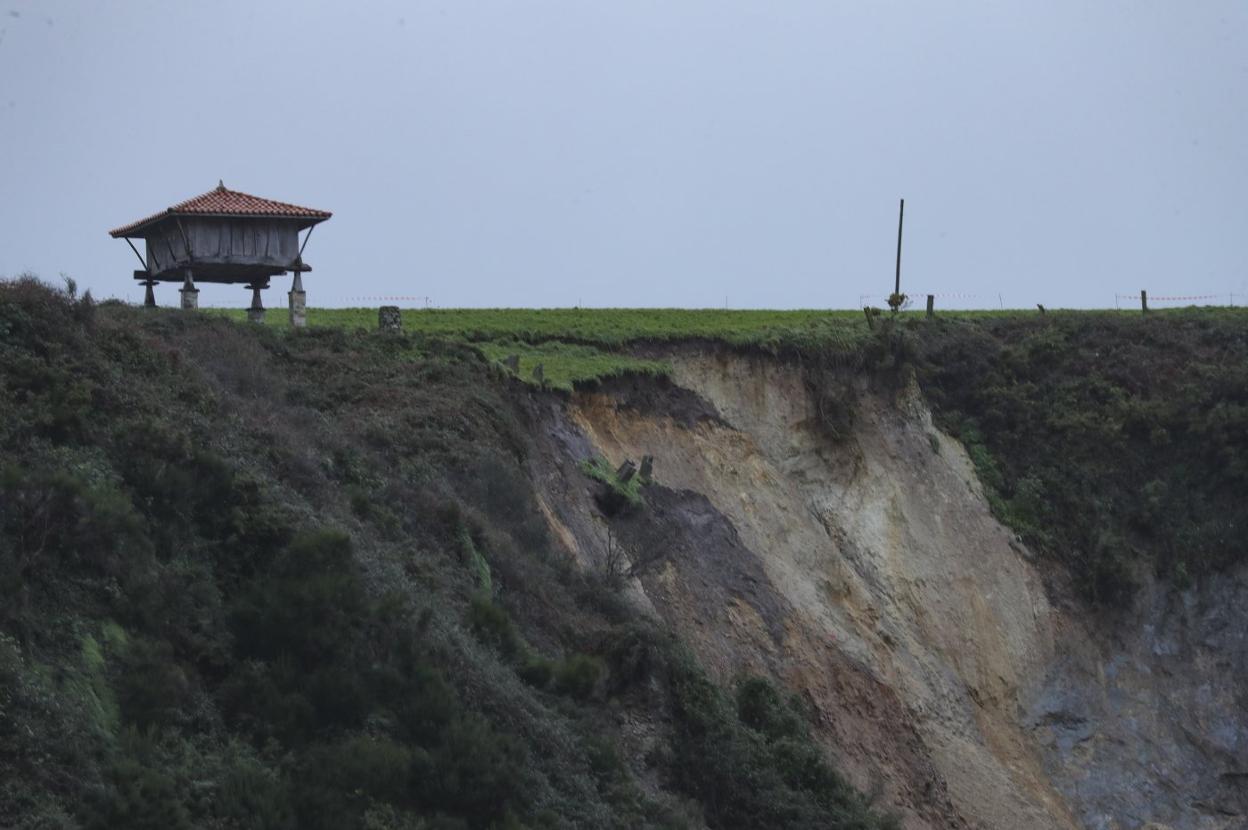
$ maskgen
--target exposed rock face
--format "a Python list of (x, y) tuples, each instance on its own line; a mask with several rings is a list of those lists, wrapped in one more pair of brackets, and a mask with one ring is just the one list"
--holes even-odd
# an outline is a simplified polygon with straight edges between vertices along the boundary
[(810, 702), (820, 730), (855, 783), (895, 806), (907, 827), (1059, 828), (1242, 827), (1248, 778), (1245, 693), (1236, 683), (1248, 676), (1244, 624), (1248, 580), (1241, 578), (1177, 598), (1159, 590), (1140, 604), (1137, 618), (1102, 632), (1078, 605), (1051, 598), (1032, 555), (991, 516), (961, 445), (936, 431), (917, 390), (892, 391), (856, 385), (852, 434), (835, 442), (819, 424), (820, 407), (799, 367), (761, 358), (693, 352), (672, 355), (676, 385), (663, 395), (616, 389), (576, 396), (565, 406), (551, 403), (543, 416), (548, 451), (534, 469), (555, 534), (587, 565), (595, 566), (604, 529), (574, 465), (595, 451), (614, 463), (651, 454), (658, 459), (644, 512), (612, 521), (612, 531), (633, 560), (633, 597), (677, 628), (723, 678), (760, 671), (781, 679)]
[(1062, 655), (1049, 667), (1045, 681), (1025, 704), (1025, 718), (1036, 743), (1044, 749), (1047, 770), (1089, 828), (1140, 827), (1142, 818), (1175, 830), (1248, 827), (1248, 625), (1248, 572), (1240, 571), (1182, 593), (1150, 587), (1131, 616), (1102, 631), (1090, 631), (1092, 621), (1071, 613), (1065, 617)]

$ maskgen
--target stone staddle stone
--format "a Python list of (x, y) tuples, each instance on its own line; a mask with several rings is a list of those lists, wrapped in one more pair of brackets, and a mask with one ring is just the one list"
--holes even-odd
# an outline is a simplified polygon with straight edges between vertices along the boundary
[(307, 323), (306, 304), (306, 292), (302, 291), (292, 291), (288, 293), (289, 307), (289, 321), (291, 326), (299, 328), (305, 327)]
[(396, 306), (383, 306), (379, 308), (379, 331), (398, 333), (402, 331), (402, 321), (400, 308)]

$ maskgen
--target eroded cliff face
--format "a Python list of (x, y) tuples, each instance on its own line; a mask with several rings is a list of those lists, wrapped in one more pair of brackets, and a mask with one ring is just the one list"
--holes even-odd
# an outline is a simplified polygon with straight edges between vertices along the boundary
[[(724, 680), (748, 672), (772, 674), (809, 701), (818, 728), (855, 784), (896, 808), (906, 827), (1030, 828), (1117, 827), (1231, 828), (1245, 826), (1248, 753), (1244, 691), (1246, 579), (1234, 576), (1203, 592), (1152, 591), (1131, 620), (1101, 624), (1063, 596), (1062, 582), (992, 517), (962, 446), (936, 429), (917, 389), (850, 381), (854, 426), (837, 440), (823, 427), (817, 398), (802, 367), (779, 360), (688, 349), (667, 356), (675, 369), (671, 386), (642, 380), (547, 403), (542, 418), (545, 449), (533, 472), (555, 535), (588, 567), (601, 567), (608, 546), (619, 546), (631, 562), (633, 599), (675, 627)], [(576, 464), (596, 452), (615, 464), (651, 454), (657, 460), (644, 511), (610, 520), (597, 509)]]

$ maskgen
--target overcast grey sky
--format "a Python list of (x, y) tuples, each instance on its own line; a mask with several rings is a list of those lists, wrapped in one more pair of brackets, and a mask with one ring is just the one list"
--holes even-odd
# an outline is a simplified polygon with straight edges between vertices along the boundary
[[(855, 307), (862, 293), (886, 294), (892, 278), (898, 197), (907, 198), (903, 290), (973, 295), (960, 305), (1067, 306), (1110, 306), (1116, 292), (1248, 294), (1248, 4), (1242, 0), (1046, 0), (1042, 2), (764, 2), (648, 0), (537, 2), (178, 2), (0, 1), (0, 276), (29, 270), (54, 281), (64, 271), (101, 296), (141, 297), (132, 280), (133, 253), (106, 231), (224, 183), (233, 189), (334, 211), (307, 246), (309, 304), (342, 305), (354, 296), (425, 295), (439, 306)], [(246, 305), (243, 287), (202, 286), (204, 304)], [(289, 279), (279, 278), (265, 299), (283, 305)], [(163, 285), (157, 298), (173, 305), (176, 287)]]

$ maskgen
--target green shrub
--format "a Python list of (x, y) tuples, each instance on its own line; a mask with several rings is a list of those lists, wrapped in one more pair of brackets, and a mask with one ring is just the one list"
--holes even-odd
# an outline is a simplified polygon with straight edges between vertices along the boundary
[(145, 728), (175, 724), (183, 716), (182, 707), (188, 696), (189, 686), (185, 672), (175, 660), (171, 647), (164, 640), (132, 639), (120, 658), (116, 694), (123, 722)]
[(142, 523), (127, 495), (109, 484), (93, 483), (73, 473), (54, 469), (35, 470), (11, 464), (0, 470), (0, 525), (6, 544), (0, 546), (0, 589), (14, 593), (25, 581), (40, 581), (59, 565), (89, 568), (97, 573), (117, 576), (123, 569), (122, 555), (140, 556), (144, 553)]
[(416, 782), (417, 789), (437, 808), (465, 818), (475, 827), (503, 821), (509, 813), (523, 809), (528, 800), (529, 760), (522, 744), (514, 737), (498, 733), (484, 720), (475, 716), (465, 716), (452, 722), (445, 731), (425, 780)]
[(368, 708), (367, 671), (358, 662), (369, 608), (348, 537), (336, 530), (302, 534), (275, 557), (270, 568), (240, 591), (230, 614), (238, 657), (246, 661), (221, 687), (220, 695), (227, 712), (261, 734), (278, 734), (290, 739), (308, 735), (312, 729), (360, 723)]
[(1017, 530), (1031, 546), (1065, 564), (1085, 598), (1109, 608), (1130, 604), (1141, 572), (1178, 577), (1175, 561), (1183, 560), (1186, 580), (1242, 560), (1241, 528), (1248, 522), (1248, 503), (1240, 496), (1248, 487), (1248, 344), (1242, 336), (1242, 315), (1224, 312), (1186, 310), (1143, 318), (1101, 313), (1048, 315), (1043, 320), (1018, 316), (984, 316), (925, 326), (917, 340), (919, 379), (941, 427), (961, 434), (996, 515)]
[(473, 540), (470, 532), (466, 526), (461, 526), (458, 538), (462, 555), (475, 575), (478, 589), (484, 597), (490, 597), (493, 593), (492, 575), (489, 564), (477, 547)]
[(584, 654), (573, 654), (560, 663), (554, 670), (554, 687), (557, 692), (582, 700), (589, 698), (595, 691), (604, 672), (605, 665), (600, 658)]
[(762, 734), (770, 740), (803, 736), (806, 731), (804, 723), (791, 704), (783, 699), (779, 691), (770, 681), (760, 677), (749, 677), (737, 686), (736, 697), (738, 716), (744, 725)]
[(338, 531), (324, 530), (299, 536), (276, 558), (270, 570), (243, 592), (232, 613), (236, 641), (243, 655), (272, 660), (288, 654), (301, 665), (309, 667), (338, 661), (351, 652), (366, 609), (365, 597), (348, 536)]
[(436, 746), (445, 729), (461, 712), (463, 708), (456, 690), (451, 686), (442, 672), (425, 662), (417, 660), (398, 660), (373, 675), (373, 690), (377, 703), (391, 712), (396, 722), (395, 730), (398, 737), (424, 747)]
[[(411, 798), (414, 756), (412, 751), (387, 739), (353, 735), (330, 744), (318, 745), (301, 754), (290, 783), (298, 813), (298, 826), (302, 828), (345, 828), (362, 826), (366, 807), (373, 803), (407, 804)], [(420, 767), (427, 772), (427, 762)]]
[(288, 790), (285, 784), (275, 772), (255, 759), (242, 755), (230, 758), (215, 796), (215, 814), (241, 830), (294, 830), (296, 824)]
[[(670, 771), (677, 785), (704, 805), (708, 825), (713, 828), (758, 827), (830, 827), (863, 830), (895, 826), (893, 820), (875, 815), (865, 801), (833, 770), (795, 712), (788, 711), (779, 694), (763, 679), (748, 680), (739, 690), (736, 708), (686, 656), (677, 654), (669, 665), (675, 717), (675, 737)], [(737, 710), (743, 709), (751, 722), (743, 722)]]
[(621, 693), (633, 687), (644, 685), (663, 670), (668, 660), (667, 652), (672, 646), (653, 626), (633, 624), (617, 627), (599, 648), (608, 668), (608, 680), (611, 693)]
[(107, 784), (88, 815), (84, 816), (86, 826), (100, 830), (189, 830), (193, 825), (175, 780), (163, 772), (128, 757), (117, 762), (109, 771)]
[(517, 673), (526, 683), (539, 689), (544, 689), (548, 687), (555, 673), (555, 663), (539, 655), (529, 655), (521, 666), (517, 669)]
[(522, 641), (506, 611), (487, 596), (477, 594), (470, 599), (467, 617), (467, 622), (471, 630), (481, 642), (493, 648), (506, 659), (513, 659), (521, 652)]

